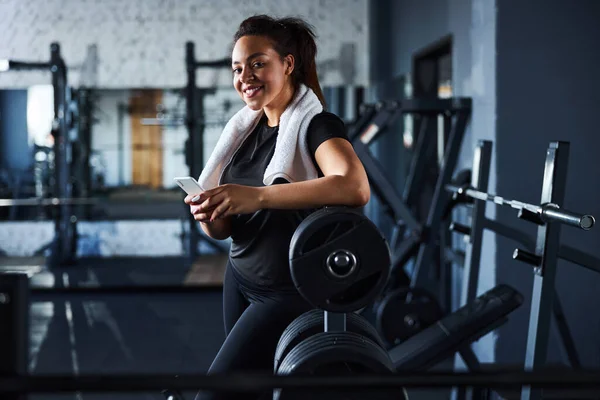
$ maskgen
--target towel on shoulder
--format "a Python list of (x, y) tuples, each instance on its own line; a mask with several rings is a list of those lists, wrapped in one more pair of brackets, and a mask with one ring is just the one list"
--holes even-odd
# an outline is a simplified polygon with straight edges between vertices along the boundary
[[(265, 171), (263, 182), (267, 186), (272, 184), (277, 178), (285, 178), (289, 183), (318, 178), (318, 174), (309, 151), (306, 137), (309, 124), (314, 116), (322, 112), (323, 108), (318, 98), (311, 89), (304, 85), (300, 85), (291, 103), (281, 116), (274, 154)], [(263, 115), (263, 110), (253, 111), (246, 105), (232, 117), (226, 125), (198, 180), (199, 183), (204, 190), (208, 190), (218, 186), (225, 168), (244, 141), (255, 128)]]

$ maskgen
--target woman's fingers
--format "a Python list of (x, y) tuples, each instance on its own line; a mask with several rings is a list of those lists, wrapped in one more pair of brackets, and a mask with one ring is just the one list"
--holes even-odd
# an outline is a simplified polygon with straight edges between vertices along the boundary
[(200, 194), (187, 195), (184, 199), (184, 203), (190, 205), (195, 204), (199, 204), (207, 200), (208, 196), (204, 193), (200, 193)]
[(225, 204), (225, 202), (223, 202), (217, 207), (213, 210), (211, 215), (210, 220), (213, 221), (217, 219), (225, 217), (229, 214), (227, 214), (230, 208), (229, 205)]
[(201, 212), (193, 215), (194, 219), (195, 220), (199, 222), (209, 222), (210, 220), (210, 214), (208, 213), (203, 213)]

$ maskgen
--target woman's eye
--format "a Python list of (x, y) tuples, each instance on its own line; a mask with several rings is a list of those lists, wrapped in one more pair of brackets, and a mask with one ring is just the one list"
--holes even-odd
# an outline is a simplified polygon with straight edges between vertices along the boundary
[(236, 68), (235, 70), (234, 68), (232, 72), (235, 74), (236, 73), (240, 73), (240, 68)]
[(262, 67), (264, 64), (261, 62), (257, 62), (253, 64), (253, 67), (258, 68)]

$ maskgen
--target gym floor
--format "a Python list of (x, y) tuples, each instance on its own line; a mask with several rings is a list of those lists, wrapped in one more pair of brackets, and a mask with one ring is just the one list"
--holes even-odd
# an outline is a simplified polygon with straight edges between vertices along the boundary
[[(218, 350), (224, 334), (221, 314), (222, 298), (219, 290), (207, 288), (205, 292), (193, 294), (138, 295), (134, 294), (95, 296), (91, 299), (44, 294), (41, 302), (33, 295), (31, 300), (29, 369), (32, 374), (94, 374), (161, 373), (175, 375), (182, 373), (204, 373)], [(37, 286), (47, 286), (58, 280), (70, 286), (81, 285), (150, 285), (189, 284), (194, 278), (190, 270), (183, 267), (183, 258), (126, 258), (122, 259), (83, 259), (76, 267), (62, 268), (52, 272), (40, 272), (32, 277), (31, 284)], [(84, 395), (84, 399), (165, 399), (161, 394), (96, 395)], [(34, 398), (45, 399), (73, 398), (73, 396), (40, 396)]]
[[(29, 368), (31, 374), (193, 374), (204, 373), (218, 350), (224, 335), (221, 313), (222, 300), (220, 291), (211, 285), (202, 293), (151, 295), (136, 294), (118, 295), (112, 294), (87, 298), (83, 295), (66, 297), (60, 294), (44, 294), (40, 300), (35, 294), (31, 297)], [(0, 271), (20, 269), (32, 273), (31, 285), (35, 287), (50, 287), (61, 281), (63, 286), (152, 285), (200, 284), (207, 281), (206, 268), (199, 268), (201, 260), (191, 268), (185, 268), (183, 258), (172, 257), (150, 258), (81, 259), (76, 267), (63, 267), (50, 272), (43, 268), (43, 258), (0, 259)], [(30, 399), (49, 400), (70, 399), (163, 400), (161, 393), (117, 394), (51, 395), (32, 395)], [(410, 398), (418, 400), (446, 398), (445, 391), (409, 391)], [(218, 264), (214, 257), (209, 256), (205, 266)], [(186, 393), (186, 399), (193, 399), (193, 393)], [(449, 364), (439, 368), (447, 368)]]

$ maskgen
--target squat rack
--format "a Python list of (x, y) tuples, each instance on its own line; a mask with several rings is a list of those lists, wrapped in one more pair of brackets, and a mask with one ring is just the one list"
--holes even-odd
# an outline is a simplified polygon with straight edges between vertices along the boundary
[[(189, 168), (189, 175), (197, 179), (204, 166), (204, 124), (202, 123), (204, 115), (203, 97), (208, 91), (198, 89), (196, 82), (196, 71), (200, 68), (211, 68), (220, 69), (230, 67), (230, 59), (223, 59), (212, 61), (197, 61), (195, 55), (195, 44), (189, 40), (185, 46), (185, 61), (187, 77), (187, 82), (184, 90), (186, 105), (185, 125), (188, 133), (188, 138), (185, 145), (186, 163)], [(202, 232), (194, 218), (188, 213), (189, 232), (187, 238), (187, 254), (189, 262), (193, 262), (199, 254), (198, 246), (200, 242), (204, 242), (217, 251), (222, 252), (226, 251), (222, 244), (206, 235)]]
[[(50, 256), (47, 262), (49, 267), (73, 263), (76, 257), (77, 247), (77, 219), (73, 207), (75, 203), (84, 203), (90, 200), (78, 199), (73, 199), (73, 173), (71, 164), (73, 148), (69, 134), (72, 116), (69, 108), (70, 94), (67, 81), (67, 68), (61, 54), (59, 43), (53, 42), (50, 46), (50, 62), (34, 62), (14, 60), (0, 60), (0, 72), (15, 70), (38, 70), (51, 72), (54, 101), (54, 118), (51, 131), (54, 141), (53, 149), (55, 162), (54, 171), (54, 198), (45, 205), (53, 206), (53, 217), (55, 225), (55, 234), (51, 242), (41, 247), (36, 253), (43, 253), (46, 249), (50, 249)], [(1, 206), (12, 206), (20, 204), (20, 200), (9, 200), (2, 202)], [(21, 201), (25, 205), (29, 204), (25, 202)], [(42, 200), (38, 203), (42, 205)]]
[[(545, 365), (551, 325), (551, 317), (554, 315), (562, 342), (572, 368), (581, 368), (574, 341), (564, 315), (563, 309), (555, 288), (557, 261), (561, 258), (600, 273), (600, 261), (592, 256), (560, 244), (561, 223), (589, 231), (596, 224), (593, 216), (580, 214), (561, 209), (559, 205), (564, 202), (569, 152), (569, 142), (551, 142), (547, 151), (540, 205), (534, 205), (501, 197), (484, 192), (488, 185), (492, 145), (490, 141), (480, 141), (475, 151), (471, 186), (446, 185), (446, 190), (452, 193), (462, 201), (473, 203), (471, 227), (453, 223), (450, 229), (469, 236), (464, 267), (464, 281), (461, 294), (461, 305), (468, 303), (476, 296), (483, 231), (487, 229), (517, 241), (527, 249), (516, 248), (513, 254), (513, 258), (533, 266), (534, 278), (532, 301), (529, 320), (525, 368), (537, 370)], [(499, 222), (490, 220), (485, 217), (485, 209), (487, 201), (517, 209), (519, 218), (539, 225), (534, 247), (526, 235)], [(523, 386), (521, 400), (540, 399), (542, 395), (541, 390)]]
[[(457, 164), (463, 138), (471, 112), (472, 99), (459, 97), (446, 99), (409, 99), (363, 107), (362, 112), (349, 135), (358, 156), (364, 165), (373, 191), (383, 204), (384, 211), (389, 214), (394, 222), (394, 231), (391, 245), (393, 252), (391, 279), (390, 286), (408, 284), (412, 287), (434, 287), (428, 278), (430, 264), (437, 245), (435, 238), (442, 227), (442, 222), (448, 203), (449, 197), (442, 189), (450, 180)], [(412, 114), (421, 117), (420, 129), (405, 186), (401, 195), (386, 176), (385, 171), (368, 148), (388, 127), (399, 114)], [(422, 178), (432, 158), (437, 127), (437, 116), (445, 117), (448, 138), (444, 148), (444, 159), (437, 179), (433, 196), (425, 221), (420, 221), (413, 210), (417, 195), (422, 189)], [(416, 256), (416, 261), (411, 279), (404, 270), (405, 262)], [(448, 305), (450, 289), (440, 287), (442, 297)]]

